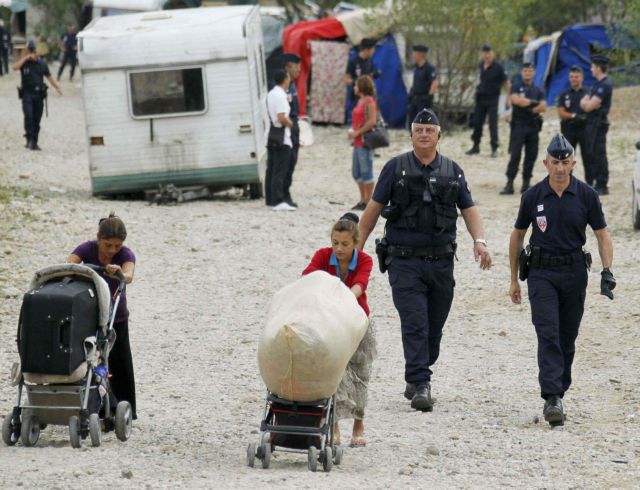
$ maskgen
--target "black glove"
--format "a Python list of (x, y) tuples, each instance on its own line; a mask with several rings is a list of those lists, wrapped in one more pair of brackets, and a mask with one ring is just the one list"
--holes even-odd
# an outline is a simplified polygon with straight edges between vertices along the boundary
[(612, 292), (616, 285), (616, 281), (612, 273), (608, 268), (604, 268), (601, 273), (601, 295), (606, 295), (609, 299), (613, 300), (614, 296)]
[(576, 122), (578, 122), (582, 123), (586, 122), (587, 117), (586, 114), (576, 114), (576, 116), (572, 119)]

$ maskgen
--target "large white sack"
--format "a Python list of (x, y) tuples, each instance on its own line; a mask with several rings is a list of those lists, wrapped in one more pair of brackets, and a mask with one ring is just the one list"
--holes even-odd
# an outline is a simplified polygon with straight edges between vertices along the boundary
[(348, 362), (357, 349), (368, 327), (368, 319), (352, 292), (336, 277), (322, 271), (316, 271), (283, 288), (274, 296), (268, 312), (267, 321), (258, 346), (258, 364), (263, 379), (269, 390), (278, 396), (292, 401), (312, 401), (332, 396), (337, 390)]

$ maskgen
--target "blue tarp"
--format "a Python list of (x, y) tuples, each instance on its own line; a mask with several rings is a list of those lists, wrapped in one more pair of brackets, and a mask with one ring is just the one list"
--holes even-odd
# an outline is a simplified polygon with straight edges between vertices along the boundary
[[(394, 37), (389, 34), (377, 44), (373, 57), (373, 61), (376, 68), (381, 71), (381, 76), (375, 81), (377, 98), (383, 118), (389, 126), (399, 128), (405, 127), (405, 123), (408, 105), (408, 94), (402, 77), (403, 69), (402, 63)], [(351, 118), (352, 93), (348, 93), (346, 105), (349, 123)], [(358, 54), (354, 48), (350, 54), (350, 60)]]

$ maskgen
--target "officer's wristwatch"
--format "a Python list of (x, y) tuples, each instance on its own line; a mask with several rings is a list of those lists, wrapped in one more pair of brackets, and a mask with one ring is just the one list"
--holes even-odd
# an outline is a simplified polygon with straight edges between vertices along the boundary
[(482, 238), (479, 238), (474, 240), (474, 243), (480, 243), (487, 247), (487, 242), (486, 240)]

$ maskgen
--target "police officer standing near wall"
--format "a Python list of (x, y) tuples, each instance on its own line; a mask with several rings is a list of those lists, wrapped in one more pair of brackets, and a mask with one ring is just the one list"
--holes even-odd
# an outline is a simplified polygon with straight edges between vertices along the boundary
[(4, 21), (0, 18), (0, 75), (9, 73), (9, 56), (11, 49), (11, 38), (10, 29), (4, 26)]
[(572, 146), (577, 157), (577, 148), (579, 144), (585, 168), (585, 182), (593, 187), (593, 177), (590, 173), (590, 168), (586, 166), (585, 154), (587, 150), (588, 146), (585, 129), (587, 116), (580, 106), (580, 102), (587, 93), (583, 85), (584, 77), (582, 70), (578, 65), (574, 65), (570, 68), (569, 75), (569, 79), (570, 87), (558, 97), (557, 102), (558, 112), (560, 119), (560, 126), (562, 134)]
[(354, 85), (356, 80), (362, 75), (370, 75), (375, 81), (381, 74), (374, 64), (372, 59), (377, 41), (373, 39), (363, 38), (360, 45), (357, 56), (349, 60), (343, 82), (348, 86), (349, 97), (351, 97), (351, 105), (349, 108), (349, 114), (358, 101), (359, 97), (354, 94)]
[(609, 127), (608, 115), (611, 105), (613, 87), (607, 76), (609, 60), (606, 56), (600, 55), (592, 56), (591, 72), (597, 81), (591, 88), (589, 94), (584, 96), (579, 106), (587, 113), (586, 130), (586, 136), (590, 146), (583, 156), (585, 166), (589, 167), (590, 175), (595, 181), (594, 189), (601, 195), (608, 195), (608, 179), (609, 175), (607, 154), (606, 150), (607, 134)]
[(300, 132), (298, 121), (300, 109), (297, 89), (295, 83), (295, 79), (300, 75), (300, 57), (292, 53), (283, 53), (285, 71), (289, 74), (290, 84), (287, 93), (290, 106), (290, 111), (289, 118), (293, 124), (291, 128), (291, 138), (292, 144), (290, 161), (285, 180), (285, 200), (290, 206), (297, 207), (297, 203), (294, 202), (291, 196), (290, 190), (292, 183), (292, 177), (297, 163), (300, 144)]
[(484, 122), (488, 114), (492, 153), (491, 157), (496, 157), (499, 144), (498, 133), (498, 107), (501, 89), (504, 84), (508, 98), (510, 91), (510, 82), (503, 66), (495, 60), (495, 54), (490, 45), (485, 43), (481, 51), (482, 60), (479, 65), (479, 83), (476, 89), (473, 122), (474, 129), (472, 135), (473, 147), (465, 153), (471, 155), (479, 153)]
[(436, 68), (427, 61), (427, 53), (429, 48), (424, 45), (414, 45), (412, 52), (412, 61), (414, 62), (413, 83), (409, 93), (408, 122), (409, 129), (417, 114), (424, 108), (432, 109), (434, 95), (439, 85)]
[(70, 76), (69, 81), (73, 80), (75, 69), (77, 62), (77, 40), (76, 27), (73, 25), (69, 25), (66, 32), (60, 36), (60, 48), (63, 52), (63, 59), (57, 75), (57, 79), (59, 82), (66, 64), (69, 63), (70, 67)]
[(510, 101), (513, 107), (512, 113), (510, 143), (510, 159), (506, 173), (508, 181), (500, 193), (502, 195), (509, 195), (514, 194), (513, 184), (519, 168), (522, 150), (524, 146), (523, 180), (521, 194), (529, 188), (534, 164), (538, 156), (539, 135), (542, 125), (542, 113), (546, 111), (547, 106), (544, 91), (533, 83), (535, 71), (533, 64), (527, 62), (523, 64), (522, 73), (522, 81), (513, 85), (510, 91)]
[[(584, 309), (588, 270), (591, 264), (591, 256), (582, 250), (586, 241), (585, 232), (587, 224), (594, 230), (603, 267), (601, 275), (601, 293), (612, 300), (616, 282), (610, 270), (613, 258), (613, 246), (607, 228), (599, 197), (595, 190), (571, 174), (576, 164), (574, 149), (560, 133), (549, 144), (544, 164), (549, 176), (535, 185), (523, 195), (515, 226), (510, 239), (509, 252), (511, 275), (510, 297), (515, 304), (521, 303), (521, 290), (518, 281), (519, 264), (522, 280), (527, 279), (532, 318), (538, 339), (538, 360), (541, 395), (545, 400), (543, 412), (546, 421), (553, 425), (563, 425), (565, 418), (562, 399), (571, 384), (571, 368), (575, 353), (575, 343)], [(521, 251), (527, 230), (532, 224), (532, 231), (528, 251)]]
[(34, 150), (38, 150), (42, 149), (38, 146), (38, 140), (40, 129), (40, 122), (42, 117), (44, 106), (44, 101), (47, 96), (47, 87), (44, 81), (45, 77), (56, 90), (59, 95), (62, 95), (61, 89), (51, 76), (48, 65), (44, 59), (36, 54), (36, 47), (35, 43), (32, 39), (28, 44), (26, 52), (16, 63), (12, 65), (13, 70), (20, 71), (22, 80), (20, 89), (24, 118), (25, 135), (27, 142), (25, 147)]
[(441, 129), (435, 113), (425, 108), (415, 118), (412, 125), (412, 151), (393, 158), (383, 168), (373, 194), (360, 221), (361, 238), (358, 247), (363, 248), (380, 215), (387, 219), (385, 238), (376, 241), (376, 251), (382, 273), (388, 268), (393, 300), (400, 317), (405, 363), (406, 398), (410, 400), (412, 408), (423, 411), (432, 411), (431, 385), (431, 367), (438, 358), (443, 328), (452, 303), (454, 291), (453, 261), (456, 249), (456, 233), (457, 207), (460, 211), (473, 241), (474, 256), (483, 270), (490, 269), (491, 259), (484, 236), (481, 218), (472, 198), (462, 169), (453, 161), (437, 152)]

